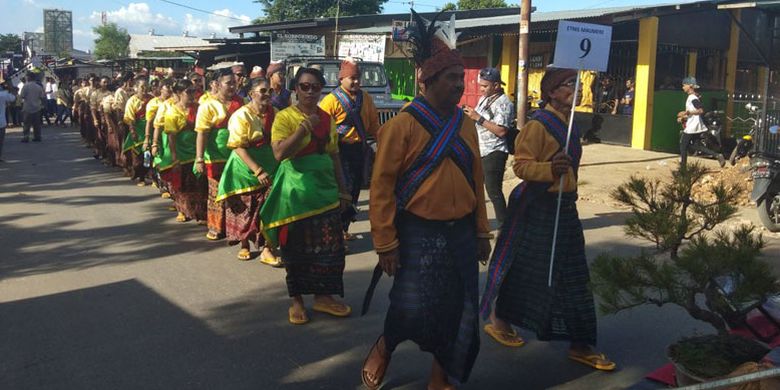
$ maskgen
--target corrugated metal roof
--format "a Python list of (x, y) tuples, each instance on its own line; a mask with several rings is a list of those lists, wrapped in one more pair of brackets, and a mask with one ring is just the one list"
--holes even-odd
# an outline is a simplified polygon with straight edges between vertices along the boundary
[(131, 58), (135, 58), (139, 52), (146, 51), (154, 51), (158, 48), (163, 48), (174, 47), (178, 48), (197, 47), (212, 46), (214, 45), (203, 39), (194, 37), (176, 36), (146, 35), (147, 34), (130, 34), (129, 55)]
[[(532, 23), (565, 20), (592, 19), (612, 14), (616, 14), (651, 8), (675, 5), (673, 2), (640, 6), (629, 6), (576, 10), (545, 12), (534, 12), (531, 17)], [(494, 26), (515, 25), (519, 24), (519, 15), (506, 15), (502, 16), (456, 20), (456, 29), (463, 29)], [(391, 34), (392, 26), (376, 26), (372, 27), (343, 31), (348, 33), (383, 34)]]

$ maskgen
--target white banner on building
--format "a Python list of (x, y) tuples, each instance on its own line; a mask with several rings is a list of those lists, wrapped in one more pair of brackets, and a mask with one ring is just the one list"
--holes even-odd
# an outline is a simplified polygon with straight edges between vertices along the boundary
[(357, 57), (364, 61), (379, 62), (384, 62), (385, 52), (385, 35), (355, 34), (348, 34), (339, 36), (338, 57)]
[(271, 46), (271, 61), (280, 61), (293, 56), (325, 56), (325, 43), (324, 36), (301, 34), (272, 33)]

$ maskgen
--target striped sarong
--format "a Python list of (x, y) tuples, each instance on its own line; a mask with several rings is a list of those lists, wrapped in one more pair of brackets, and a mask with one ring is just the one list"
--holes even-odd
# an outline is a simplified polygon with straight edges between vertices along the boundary
[(473, 215), (451, 222), (426, 220), (402, 211), (397, 220), (397, 226), (400, 245), (400, 267), (395, 275), (390, 295), (390, 304), (385, 321), (384, 335), (387, 348), (392, 351), (403, 341), (410, 340), (418, 344), (421, 350), (432, 353), (450, 377), (462, 383), (468, 379), (479, 349), (478, 322), (478, 277), (477, 244), (475, 220)]
[(551, 251), (551, 240), (554, 228), (557, 194), (548, 193), (535, 199), (527, 208), (518, 235), (511, 265), (500, 287), (496, 304), (496, 316), (522, 328), (536, 332), (538, 340), (566, 340), (596, 345), (596, 317), (593, 296), (589, 288), (589, 271), (586, 260), (583, 230), (576, 208), (576, 193), (565, 193), (562, 201), (553, 275), (553, 288), (547, 286)]
[(284, 226), (285, 233), (281, 237), (281, 253), (287, 273), (286, 278), (289, 296), (295, 296), (307, 294), (344, 296), (343, 281), (343, 273), (345, 265), (345, 256), (341, 221), (339, 208), (328, 211), (293, 222)]

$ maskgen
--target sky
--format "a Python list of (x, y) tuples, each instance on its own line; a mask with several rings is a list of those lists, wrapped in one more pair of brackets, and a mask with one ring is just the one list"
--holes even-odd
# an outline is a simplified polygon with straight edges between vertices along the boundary
[[(86, 51), (92, 49), (95, 36), (91, 28), (101, 23), (101, 12), (106, 12), (108, 21), (125, 28), (132, 34), (146, 34), (153, 28), (157, 34), (180, 35), (186, 30), (190, 36), (209, 37), (214, 34), (219, 37), (230, 36), (227, 27), (250, 24), (251, 20), (262, 15), (262, 7), (251, 0), (216, 1), (212, 0), (144, 0), (132, 1), (110, 0), (0, 0), (4, 23), (0, 23), (0, 33), (13, 33), (20, 34), (25, 31), (43, 32), (43, 9), (60, 9), (73, 11), (73, 35), (75, 48)], [(540, 11), (547, 11), (597, 8), (618, 6), (647, 4), (649, 0), (534, 0), (533, 5)], [(389, 0), (384, 6), (384, 13), (407, 13), (410, 6), (408, 0)], [(422, 12), (430, 12), (452, 0), (415, 0), (415, 9)], [(200, 12), (183, 6), (200, 9), (208, 12)], [(653, 3), (669, 2), (664, 0), (653, 1)], [(520, 2), (509, 0), (509, 4)]]

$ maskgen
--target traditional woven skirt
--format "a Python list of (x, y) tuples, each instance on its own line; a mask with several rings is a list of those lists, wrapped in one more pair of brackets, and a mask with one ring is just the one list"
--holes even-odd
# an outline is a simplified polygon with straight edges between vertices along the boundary
[[(180, 179), (179, 186), (173, 189), (174, 199), (177, 210), (182, 213), (189, 219), (200, 221), (206, 220), (207, 215), (206, 211), (207, 195), (207, 185), (205, 177), (196, 177), (192, 172), (193, 163), (189, 163), (176, 168), (172, 168), (173, 174), (178, 173)], [(172, 187), (178, 184), (171, 182)]]
[(556, 249), (552, 288), (548, 288), (548, 279), (557, 197), (548, 193), (529, 205), (516, 244), (515, 257), (500, 288), (496, 304), (496, 316), (520, 327), (536, 332), (538, 340), (565, 340), (595, 345), (597, 337), (597, 324), (593, 296), (589, 288), (589, 273), (585, 253), (583, 229), (576, 208), (576, 194), (564, 194), (561, 210)]
[(113, 165), (123, 167), (124, 165), (124, 159), (122, 155), (120, 138), (124, 124), (115, 120), (116, 115), (112, 113), (113, 121), (113, 125), (108, 127), (107, 138), (107, 155)]
[(262, 190), (238, 195), (231, 196), (224, 200), (226, 213), (225, 225), (226, 229), (226, 236), (228, 241), (240, 241), (247, 240), (254, 243), (258, 249), (266, 243), (261, 233), (259, 212), (267, 195), (270, 187), (267, 187)]
[(468, 379), (479, 349), (478, 322), (478, 280), (477, 243), (475, 221), (471, 216), (451, 222), (426, 220), (404, 212), (399, 216), (397, 224), (400, 244), (400, 267), (393, 279), (393, 286), (390, 293), (390, 304), (385, 321), (384, 335), (387, 348), (392, 351), (403, 341), (410, 340), (418, 344), (421, 350), (432, 353), (450, 377), (462, 383)]
[(207, 178), (208, 186), (207, 211), (208, 218), (207, 219), (209, 231), (218, 234), (225, 234), (225, 206), (224, 202), (217, 202), (216, 200), (218, 193), (219, 179)]
[(284, 233), (280, 233), (281, 251), (287, 274), (286, 279), (289, 296), (310, 294), (343, 296), (343, 273), (345, 265), (345, 256), (341, 221), (339, 209), (333, 209), (326, 212), (297, 221), (283, 227)]

